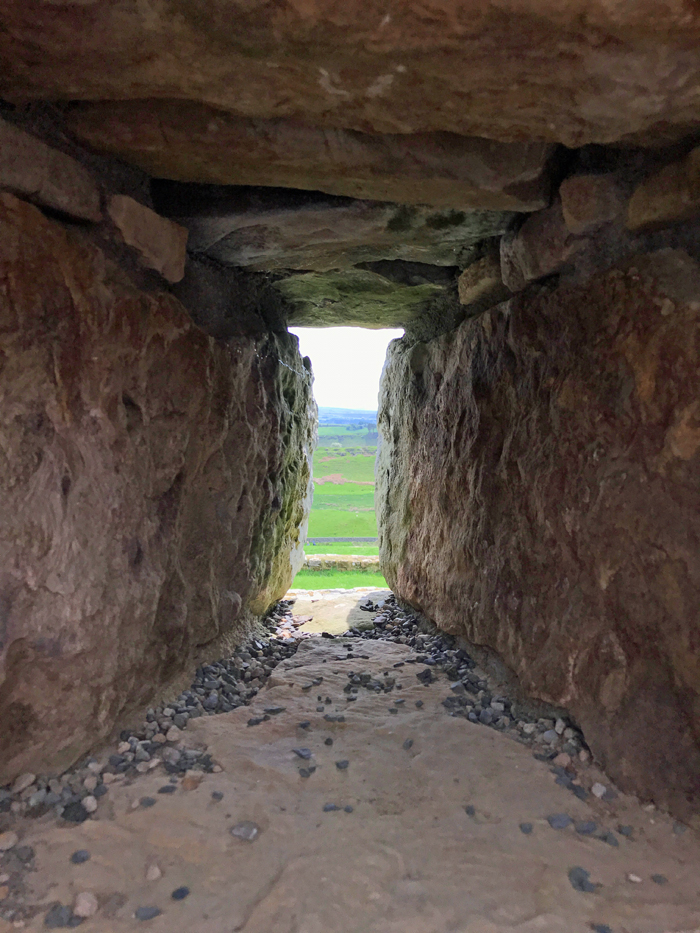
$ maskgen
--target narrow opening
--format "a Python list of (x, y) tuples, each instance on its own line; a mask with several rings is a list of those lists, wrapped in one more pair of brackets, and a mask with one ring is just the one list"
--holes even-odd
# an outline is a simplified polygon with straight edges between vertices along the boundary
[(325, 328), (290, 328), (299, 339), (301, 353), (311, 359), (314, 375), (314, 395), (319, 408), (318, 444), (313, 456), (313, 495), (305, 554), (305, 563), (293, 582), (294, 589), (313, 590), (349, 590), (387, 587), (379, 566), (377, 526), (374, 497), (378, 438), (377, 420), (379, 385), (388, 345), (392, 340), (403, 336), (403, 329), (372, 330), (353, 327)]

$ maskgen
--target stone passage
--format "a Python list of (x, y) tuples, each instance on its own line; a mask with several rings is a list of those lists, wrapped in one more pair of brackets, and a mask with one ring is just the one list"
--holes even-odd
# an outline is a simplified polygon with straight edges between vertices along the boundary
[[(516, 731), (515, 706), (504, 696), (487, 700), (486, 677), (449, 638), (416, 632), (415, 620), (399, 612), (389, 599), (367, 637), (309, 638), (276, 667), (249, 707), (190, 720), (184, 732), (167, 735), (167, 747), (149, 773), (137, 774), (133, 753), (99, 755), (88, 763), (86, 780), (106, 788), (91, 819), (26, 822), (17, 833), (0, 834), (0, 868), (25, 929), (65, 928), (89, 917), (89, 929), (102, 932), (139, 930), (147, 920), (152, 930), (212, 933), (291, 933), (295, 931), (403, 930), (576, 933), (592, 930), (692, 930), (700, 917), (695, 870), (700, 853), (696, 835), (633, 799), (618, 794), (598, 770), (559, 750), (566, 739), (555, 731), (556, 751), (537, 722), (534, 758), (527, 733)], [(477, 703), (494, 711), (493, 729), (471, 723), (453, 705), (465, 683)], [(282, 644), (264, 638), (239, 655), (279, 658)], [(0, 920), (2, 933), (16, 927)], [(455, 682), (454, 667), (467, 673)]]

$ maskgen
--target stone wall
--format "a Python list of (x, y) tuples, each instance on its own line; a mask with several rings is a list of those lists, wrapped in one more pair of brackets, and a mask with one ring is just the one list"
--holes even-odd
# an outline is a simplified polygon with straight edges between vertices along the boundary
[(384, 574), (396, 594), (449, 631), (494, 650), (517, 677), (524, 693), (570, 710), (582, 727), (596, 757), (623, 788), (687, 815), (700, 804), (700, 600), (700, 402), (700, 267), (685, 251), (664, 249), (631, 258), (582, 284), (537, 285), (431, 342), (412, 344), (406, 339), (392, 344), (381, 390), (381, 443), (377, 475), (381, 557)]
[[(304, 556), (300, 545), (310, 490), (310, 457), (315, 420), (310, 377), (291, 336), (262, 334), (218, 343), (197, 328), (163, 281), (141, 277), (115, 258), (112, 244), (96, 245), (109, 231), (48, 218), (36, 207), (7, 193), (0, 195), (0, 717), (0, 784), (22, 771), (61, 771), (108, 733), (129, 711), (145, 705), (200, 658), (220, 652), (287, 589)], [(12, 184), (39, 202), (46, 201), (47, 185)], [(135, 245), (134, 261), (155, 269), (147, 245)], [(141, 218), (133, 228), (138, 236), (146, 229)]]

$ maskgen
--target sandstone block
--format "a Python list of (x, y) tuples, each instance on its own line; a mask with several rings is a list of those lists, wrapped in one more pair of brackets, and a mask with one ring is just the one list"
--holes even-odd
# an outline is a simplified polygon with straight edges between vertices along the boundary
[[(492, 650), (519, 677), (524, 694), (570, 709), (597, 761), (622, 788), (688, 817), (700, 807), (700, 627), (696, 610), (700, 560), (695, 543), (700, 537), (700, 431), (698, 424), (700, 317), (700, 266), (683, 251), (660, 250), (600, 274), (586, 283), (522, 294), (418, 348), (407, 340), (391, 343), (380, 392), (377, 510), (381, 566), (393, 591), (444, 629)], [(544, 740), (566, 740), (564, 721), (552, 723)]]
[(472, 264), (460, 274), (458, 281), (458, 291), (460, 304), (467, 307), (474, 313), (484, 310), (507, 299), (510, 295), (510, 290), (504, 285), (501, 272), (501, 264), (496, 256), (488, 255)]
[(565, 179), (559, 190), (564, 221), (569, 232), (576, 235), (586, 234), (616, 219), (624, 211), (624, 203), (618, 185), (612, 176), (606, 175), (578, 175)]
[(88, 171), (73, 158), (49, 146), (37, 138), (5, 121), (0, 119), (0, 186), (44, 206), (83, 220), (99, 221), (101, 217), (99, 189)]
[(549, 208), (531, 215), (517, 232), (505, 235), (501, 240), (501, 269), (503, 282), (513, 293), (522, 290), (528, 283), (560, 271), (567, 262), (581, 246), (582, 241), (577, 241), (567, 228), (564, 219), (561, 202), (557, 201)]
[[(200, 655), (216, 656), (287, 590), (303, 558), (301, 542), (308, 501), (315, 412), (310, 379), (291, 335), (267, 335), (265, 341), (240, 338), (218, 345), (197, 328), (173, 296), (159, 291), (141, 292), (103, 253), (27, 203), (5, 193), (0, 196), (0, 536), (0, 603), (4, 608), (0, 668), (0, 786), (29, 770), (36, 774), (60, 772), (108, 734), (118, 719), (148, 705)], [(232, 592), (241, 596), (240, 611), (232, 612)]]
[(128, 196), (116, 195), (111, 198), (108, 205), (108, 214), (118, 229), (126, 244), (136, 249), (145, 265), (157, 271), (170, 282), (178, 282), (184, 277), (188, 231), (174, 222), (163, 217)]
[(634, 192), (629, 202), (627, 216), (627, 227), (633, 231), (654, 228), (700, 217), (700, 147), (696, 147), (683, 159), (667, 166), (643, 181)]

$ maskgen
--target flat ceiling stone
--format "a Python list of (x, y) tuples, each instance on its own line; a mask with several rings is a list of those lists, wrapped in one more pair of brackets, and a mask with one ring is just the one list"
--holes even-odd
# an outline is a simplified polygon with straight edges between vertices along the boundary
[(543, 142), (500, 142), (442, 132), (377, 134), (346, 129), (315, 127), (284, 119), (266, 120), (243, 118), (194, 102), (150, 100), (75, 105), (66, 112), (67, 125), (77, 136), (99, 150), (114, 153), (156, 177), (228, 185), (263, 185), (316, 190), (357, 198), (469, 209), (533, 211), (545, 206), (550, 196), (547, 169), (553, 146)]
[[(167, 98), (200, 102), (242, 117), (293, 120), (329, 128), (350, 128), (367, 133), (445, 132), (503, 140), (542, 139), (578, 146), (591, 142), (610, 143), (629, 137), (651, 141), (696, 125), (700, 119), (700, 8), (694, 0), (467, 0), (398, 0), (390, 4), (376, 0), (171, 0), (164, 2), (125, 0), (4, 0), (2, 12), (0, 94), (7, 99), (100, 100)], [(164, 123), (166, 140), (172, 128)]]
[(321, 272), (353, 268), (356, 264), (386, 260), (399, 260), (444, 266), (460, 265), (462, 252), (474, 243), (505, 232), (515, 215), (509, 212), (467, 211), (359, 200), (288, 189), (208, 186), (157, 182), (152, 187), (157, 210), (189, 229), (189, 251), (205, 254), (223, 264), (240, 266), (258, 271), (313, 270)]

